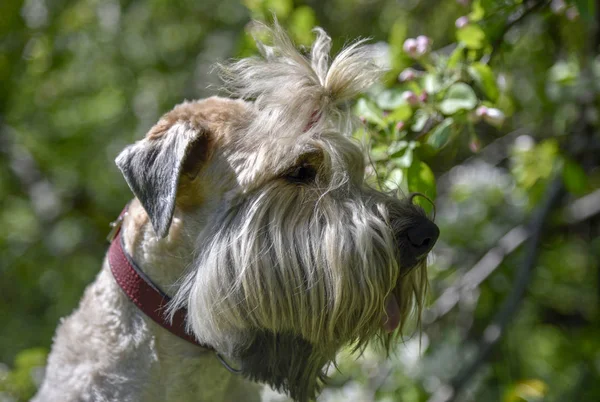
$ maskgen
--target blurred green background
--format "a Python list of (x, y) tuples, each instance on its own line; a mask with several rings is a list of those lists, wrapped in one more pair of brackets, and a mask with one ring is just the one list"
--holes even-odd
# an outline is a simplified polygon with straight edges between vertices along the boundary
[(423, 192), (436, 200), (436, 218), (442, 233), (429, 269), (431, 288), (420, 337), (410, 333), (388, 360), (369, 348), (359, 360), (341, 357), (340, 367), (321, 397), (322, 401), (600, 401), (600, 113), (600, 10), (595, 1), (436, 0), (179, 0), (1, 0), (0, 5), (0, 323), (0, 401), (25, 401), (35, 392), (58, 320), (74, 310), (85, 286), (95, 278), (105, 251), (108, 225), (132, 195), (112, 162), (121, 149), (142, 136), (162, 114), (181, 101), (216, 93), (219, 83), (211, 68), (215, 62), (256, 53), (248, 29), (251, 19), (270, 20), (273, 12), (300, 45), (311, 45), (313, 26), (322, 26), (333, 37), (335, 50), (358, 37), (370, 37), (390, 69), (385, 81), (358, 101), (355, 109), (365, 126), (355, 134), (371, 146), (372, 176), (388, 189)]

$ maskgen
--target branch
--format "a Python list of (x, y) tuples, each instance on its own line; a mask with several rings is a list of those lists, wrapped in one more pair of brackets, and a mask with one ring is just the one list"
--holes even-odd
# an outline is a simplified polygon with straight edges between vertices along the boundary
[(538, 1), (528, 8), (525, 6), (519, 10), (520, 15), (513, 16), (513, 18), (504, 28), (502, 32), (494, 41), (492, 45), (492, 50), (488, 58), (488, 63), (496, 55), (501, 45), (504, 41), (505, 36), (512, 28), (520, 23), (536, 11), (551, 3), (548, 1)]
[(543, 202), (533, 215), (529, 225), (531, 236), (526, 249), (523, 263), (518, 272), (511, 291), (492, 323), (488, 325), (484, 332), (477, 355), (467, 367), (460, 371), (456, 377), (446, 386), (442, 387), (430, 398), (428, 402), (447, 402), (456, 401), (459, 394), (477, 371), (481, 365), (485, 363), (518, 309), (531, 281), (536, 263), (543, 230), (548, 216), (563, 193), (562, 178), (556, 177), (548, 186)]
[[(464, 292), (478, 287), (500, 266), (504, 259), (531, 237), (532, 233), (522, 225), (518, 225), (505, 234), (498, 242), (497, 246), (489, 250), (469, 271), (443, 292), (426, 312), (424, 320), (429, 324), (449, 313), (458, 303)], [(583, 222), (600, 213), (600, 190), (597, 190), (570, 203), (563, 210), (560, 224), (572, 225)]]

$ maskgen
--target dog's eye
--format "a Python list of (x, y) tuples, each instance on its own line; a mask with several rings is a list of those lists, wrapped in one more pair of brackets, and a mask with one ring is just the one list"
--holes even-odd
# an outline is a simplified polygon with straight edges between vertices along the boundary
[(290, 181), (300, 183), (305, 183), (310, 182), (314, 180), (316, 176), (316, 171), (314, 167), (309, 164), (305, 163), (304, 164), (297, 166), (285, 174), (285, 178)]

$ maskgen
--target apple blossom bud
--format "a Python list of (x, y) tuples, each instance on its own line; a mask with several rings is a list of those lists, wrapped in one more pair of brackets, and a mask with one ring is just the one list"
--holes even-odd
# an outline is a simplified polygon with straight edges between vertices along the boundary
[(427, 54), (430, 51), (431, 47), (431, 40), (428, 36), (420, 35), (416, 38), (416, 42), (417, 46), (416, 47), (417, 55), (420, 56)]
[(483, 115), (483, 119), (488, 123), (495, 126), (501, 126), (505, 120), (505, 116), (503, 112), (498, 109), (494, 108), (488, 108), (486, 113)]
[(417, 50), (417, 41), (413, 38), (410, 38), (406, 39), (403, 45), (403, 49), (405, 53), (412, 57), (416, 56)]
[(405, 127), (406, 125), (404, 121), (398, 121), (395, 127), (397, 131), (402, 131)]
[(486, 115), (488, 111), (488, 108), (485, 106), (479, 106), (475, 111), (475, 115), (478, 117), (482, 117)]
[(398, 79), (401, 82), (405, 82), (414, 80), (417, 76), (414, 69), (410, 68), (406, 68), (399, 74)]
[(469, 24), (469, 18), (466, 16), (461, 16), (455, 21), (455, 25), (457, 29), (460, 29), (464, 27)]
[(550, 4), (550, 8), (554, 14), (562, 14), (565, 10), (567, 6), (564, 0), (552, 0)]
[(579, 13), (576, 7), (571, 7), (566, 10), (565, 15), (568, 20), (572, 21), (576, 20), (579, 16)]
[(402, 97), (409, 105), (414, 106), (418, 105), (419, 103), (419, 99), (415, 93), (411, 91), (407, 91), (403, 92)]
[(428, 98), (428, 93), (424, 91), (419, 95), (419, 100), (422, 102), (426, 102)]
[(472, 152), (475, 153), (479, 152), (479, 151), (481, 148), (481, 143), (479, 139), (475, 136), (474, 135), (471, 139), (471, 140), (469, 143), (469, 147)]

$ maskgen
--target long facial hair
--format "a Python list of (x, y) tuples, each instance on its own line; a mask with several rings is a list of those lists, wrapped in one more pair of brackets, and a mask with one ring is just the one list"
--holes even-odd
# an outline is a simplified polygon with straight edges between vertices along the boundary
[[(426, 285), (425, 261), (413, 266), (403, 266), (402, 241), (396, 237), (423, 215), (423, 211), (408, 200), (400, 200), (369, 188), (364, 183), (364, 155), (350, 139), (350, 116), (339, 106), (375, 82), (382, 70), (374, 64), (372, 50), (359, 42), (345, 49), (329, 64), (330, 38), (320, 29), (309, 59), (299, 53), (278, 26), (271, 31), (273, 46), (258, 44), (264, 58), (246, 59), (221, 68), (225, 83), (233, 95), (254, 101), (255, 115), (242, 136), (254, 139), (252, 152), (238, 156), (225, 154), (245, 191), (214, 213), (198, 239), (198, 255), (170, 304), (170, 312), (187, 307), (189, 328), (201, 342), (209, 344), (240, 367), (244, 375), (289, 393), (294, 400), (305, 401), (315, 396), (325, 376), (324, 367), (335, 359), (336, 352), (345, 344), (361, 350), (370, 339), (378, 339), (387, 351), (412, 313), (419, 316)], [(256, 184), (259, 171), (274, 171), (282, 161), (275, 149), (284, 148), (298, 136), (312, 139), (304, 144), (320, 152), (315, 181), (305, 185), (272, 178)], [(391, 334), (381, 330), (386, 317), (386, 297), (394, 294), (400, 310), (399, 331)]]

